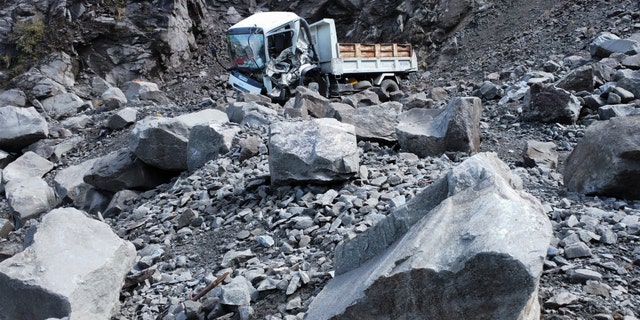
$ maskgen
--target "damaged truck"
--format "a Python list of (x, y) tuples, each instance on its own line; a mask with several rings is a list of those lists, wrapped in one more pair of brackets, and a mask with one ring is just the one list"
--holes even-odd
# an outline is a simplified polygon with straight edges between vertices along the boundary
[(391, 92), (399, 89), (399, 81), (417, 70), (417, 58), (411, 44), (382, 44), (338, 43), (334, 19), (324, 19), (309, 25), (306, 20), (291, 12), (260, 12), (252, 15), (229, 28), (226, 37), (231, 62), (229, 82), (234, 88), (240, 91), (264, 94), (275, 101), (284, 101), (294, 94), (297, 87), (302, 85), (314, 88), (325, 97), (331, 97), (346, 93), (353, 93), (376, 85), (386, 92)]

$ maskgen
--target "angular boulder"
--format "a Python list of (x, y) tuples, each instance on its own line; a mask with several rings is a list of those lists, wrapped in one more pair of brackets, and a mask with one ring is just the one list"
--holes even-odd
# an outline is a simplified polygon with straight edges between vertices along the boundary
[(334, 102), (330, 102), (327, 112), (327, 117), (331, 117), (336, 119), (344, 123), (348, 123), (352, 124), (356, 122), (354, 119), (356, 112), (356, 108), (350, 105), (344, 103)]
[(426, 109), (414, 108), (404, 113), (399, 116), (399, 123), (396, 129), (399, 144), (404, 151), (413, 153), (421, 157), (432, 156), (437, 156), (447, 151), (478, 152), (480, 144), (480, 120), (482, 109), (482, 104), (480, 99), (476, 97), (456, 97), (443, 109)]
[(271, 120), (269, 119), (275, 118), (277, 115), (276, 107), (273, 108), (266, 106), (264, 102), (251, 101), (249, 102), (235, 102), (228, 105), (226, 111), (229, 121), (243, 125), (251, 122), (251, 118), (264, 118), (267, 125)]
[(53, 169), (54, 165), (53, 163), (33, 152), (28, 151), (7, 166), (3, 170), (3, 182), (6, 183), (10, 181), (33, 177), (43, 177), (48, 172)]
[(352, 119), (352, 123), (347, 120), (342, 122), (353, 124), (356, 129), (356, 135), (358, 139), (362, 140), (388, 142), (393, 142), (397, 141), (396, 132), (396, 128), (398, 124), (398, 116), (401, 114), (403, 106), (401, 103), (392, 101), (379, 104), (369, 105), (363, 105), (356, 108)]
[(84, 106), (84, 101), (74, 93), (63, 93), (48, 98), (42, 101), (42, 105), (44, 110), (47, 114), (50, 117), (57, 120), (71, 116), (75, 116), (78, 112)]
[(614, 53), (623, 53), (629, 55), (637, 54), (640, 53), (640, 42), (630, 39), (621, 39), (617, 36), (609, 33), (603, 33), (593, 40), (589, 47), (592, 56), (601, 58), (605, 58)]
[(120, 110), (110, 117), (107, 123), (107, 127), (111, 129), (116, 130), (122, 129), (136, 122), (137, 114), (137, 110), (133, 108), (124, 108)]
[(624, 117), (618, 117), (605, 121), (599, 121), (586, 128), (584, 137), (578, 143), (567, 159), (564, 172), (564, 183), (568, 190), (590, 195), (604, 195), (636, 199), (640, 199), (640, 133), (637, 129), (640, 125), (640, 114)]
[(330, 101), (326, 98), (321, 95), (317, 92), (303, 86), (299, 86), (296, 90), (296, 94), (294, 100), (294, 108), (301, 109), (306, 109), (308, 113), (312, 116), (317, 118), (321, 118), (326, 116)]
[(137, 122), (132, 132), (129, 148), (142, 161), (154, 167), (171, 171), (180, 171), (188, 169), (187, 160), (187, 152), (189, 133), (192, 127), (199, 124), (216, 123), (220, 124), (228, 122), (228, 117), (224, 112), (213, 109), (206, 109), (195, 113), (188, 114), (173, 118), (149, 117)]
[(6, 239), (10, 233), (14, 229), (14, 225), (8, 219), (0, 218), (0, 239)]
[(102, 214), (104, 218), (109, 218), (114, 217), (118, 215), (126, 209), (131, 209), (131, 203), (139, 196), (140, 192), (129, 190), (121, 190), (114, 194), (111, 200), (106, 208), (104, 209)]
[(71, 207), (50, 211), (38, 225), (27, 249), (0, 263), (0, 314), (7, 319), (40, 319), (69, 317), (69, 319), (109, 319), (118, 303), (121, 288), (125, 277), (133, 265), (136, 255), (135, 249), (132, 244), (117, 237), (108, 225), (87, 217), (80, 211)]
[(26, 220), (36, 218), (42, 214), (49, 211), (59, 204), (59, 200), (56, 196), (54, 189), (48, 185), (46, 181), (39, 177), (32, 177), (20, 179), (12, 180), (5, 185), (5, 191), (6, 197), (17, 227), (20, 228)]
[(548, 123), (557, 122), (567, 124), (575, 123), (579, 116), (581, 108), (580, 102), (574, 95), (563, 89), (557, 88), (551, 85), (546, 86), (541, 84), (533, 84), (530, 89), (524, 97), (523, 116), (527, 121), (538, 121)]
[(596, 63), (585, 65), (573, 70), (559, 81), (556, 85), (559, 88), (571, 91), (572, 90), (578, 92), (583, 91), (592, 92), (597, 85), (601, 85), (610, 80), (610, 75), (611, 71), (601, 64)]
[(640, 97), (640, 70), (630, 70), (626, 69), (624, 70), (620, 70), (615, 73), (612, 80), (617, 82), (617, 86), (621, 88), (625, 89), (630, 92), (636, 97)]
[(208, 124), (195, 125), (190, 131), (187, 147), (187, 164), (188, 170), (195, 170), (211, 160), (217, 159), (221, 155), (226, 154), (231, 148), (232, 142), (237, 132), (241, 131), (239, 127), (234, 127), (213, 123)]
[(112, 86), (111, 84), (102, 78), (97, 76), (95, 76), (91, 78), (91, 90), (92, 94), (96, 96), (100, 96)]
[(630, 69), (636, 70), (640, 69), (640, 54), (636, 54), (634, 55), (628, 56), (624, 58), (621, 62), (622, 65)]
[(636, 114), (640, 114), (640, 109), (637, 109), (634, 104), (618, 104), (616, 105), (605, 105), (599, 108), (598, 109), (598, 113), (600, 120), (608, 120), (614, 117), (624, 117), (630, 115)]
[(0, 133), (0, 148), (8, 150), (18, 150), (36, 141), (47, 137), (49, 130), (47, 122), (33, 107), (25, 108), (20, 108), (12, 106), (0, 107)]
[(315, 182), (329, 182), (349, 179), (356, 175), (359, 165), (359, 151), (356, 140), (355, 129), (352, 125), (341, 123), (331, 118), (323, 118), (303, 121), (289, 122), (279, 122), (271, 124), (268, 143), (271, 183), (277, 185), (292, 182), (310, 181)]
[(75, 207), (82, 207), (88, 191), (94, 187), (84, 181), (84, 177), (92, 168), (94, 164), (98, 159), (89, 159), (77, 165), (67, 167), (57, 172), (54, 178), (54, 185), (56, 193), (61, 200), (73, 203)]
[(106, 110), (113, 110), (118, 109), (122, 107), (127, 103), (127, 99), (124, 93), (119, 88), (115, 87), (110, 87), (101, 94), (101, 98), (103, 102), (103, 105)]
[(427, 93), (423, 92), (417, 92), (419, 93), (409, 94), (405, 97), (403, 97), (398, 100), (397, 101), (403, 104), (403, 110), (409, 110), (415, 108), (433, 108), (435, 104), (434, 100), (428, 97), (427, 98)]
[(16, 157), (6, 151), (0, 150), (0, 169), (6, 168), (5, 167), (16, 159)]
[(146, 92), (160, 91), (159, 86), (155, 83), (144, 81), (135, 80), (126, 82), (123, 86), (123, 90), (121, 90), (124, 94), (127, 101), (132, 102), (136, 102), (141, 100), (140, 95)]
[(77, 67), (74, 67), (74, 62), (70, 55), (63, 52), (55, 52), (40, 60), (39, 64), (21, 75), (12, 79), (11, 84), (15, 87), (24, 91), (29, 99), (35, 98), (42, 99), (67, 92), (67, 88), (72, 88), (75, 84), (75, 79)]
[(490, 81), (484, 81), (479, 87), (478, 89), (474, 91), (474, 96), (476, 96), (482, 99), (486, 100), (490, 100), (500, 98), (501, 92), (501, 90), (499, 86), (495, 84)]
[(25, 107), (26, 103), (26, 94), (22, 90), (18, 89), (11, 89), (3, 91), (0, 95), (0, 107), (10, 106), (21, 107)]
[(522, 190), (521, 182), (495, 154), (478, 154), (466, 160), (372, 228), (336, 249), (336, 277), (328, 282), (309, 307), (306, 320), (325, 319), (539, 319), (540, 313), (537, 292), (539, 280), (552, 232), (551, 225), (540, 202)]
[(620, 97), (622, 103), (628, 103), (635, 99), (635, 95), (631, 92), (621, 87), (615, 87), (612, 89), (612, 93), (613, 93)]
[(544, 142), (533, 140), (528, 140), (525, 145), (523, 156), (524, 164), (529, 167), (543, 167), (551, 169), (556, 169), (558, 162), (558, 156), (556, 144), (552, 142)]
[(166, 172), (146, 164), (139, 159), (130, 151), (126, 149), (121, 149), (110, 153), (98, 159), (84, 176), (83, 181), (99, 189), (114, 192), (126, 189), (132, 189), (145, 190), (153, 188), (168, 181), (172, 175)]
[(352, 106), (358, 108), (363, 106), (367, 106), (378, 105), (382, 103), (378, 95), (374, 92), (370, 90), (365, 90), (355, 94), (343, 96), (341, 98), (341, 102)]
[[(65, 154), (74, 149), (83, 141), (84, 141), (84, 137), (77, 135), (78, 136), (67, 137), (63, 139), (43, 139), (36, 142), (27, 147), (22, 149), (25, 153), (29, 151), (33, 152), (44, 158), (48, 159), (54, 162), (59, 161)], [(64, 132), (63, 135), (67, 135)]]

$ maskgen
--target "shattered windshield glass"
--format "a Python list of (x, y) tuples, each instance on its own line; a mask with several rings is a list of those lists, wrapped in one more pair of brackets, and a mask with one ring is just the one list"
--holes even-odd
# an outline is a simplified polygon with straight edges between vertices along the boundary
[(228, 35), (228, 41), (231, 59), (234, 68), (243, 68), (255, 70), (264, 68), (265, 64), (265, 57), (264, 38), (262, 34), (256, 33), (250, 33), (246, 34), (232, 34)]

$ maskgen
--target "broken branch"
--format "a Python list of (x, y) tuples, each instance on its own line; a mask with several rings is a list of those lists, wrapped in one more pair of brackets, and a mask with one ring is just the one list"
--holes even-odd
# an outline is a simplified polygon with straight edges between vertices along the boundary
[(230, 273), (231, 272), (227, 271), (212, 282), (196, 295), (192, 297), (191, 298), (191, 294), (189, 295), (190, 300), (195, 301), (196, 301), (202, 297), (207, 293), (224, 281), (224, 280)]

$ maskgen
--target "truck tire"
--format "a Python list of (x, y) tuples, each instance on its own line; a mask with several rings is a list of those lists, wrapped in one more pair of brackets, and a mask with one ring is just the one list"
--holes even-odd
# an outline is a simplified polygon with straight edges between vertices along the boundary
[(388, 95), (393, 92), (396, 91), (400, 90), (399, 86), (394, 80), (390, 79), (386, 79), (381, 82), (380, 87), (383, 92)]

